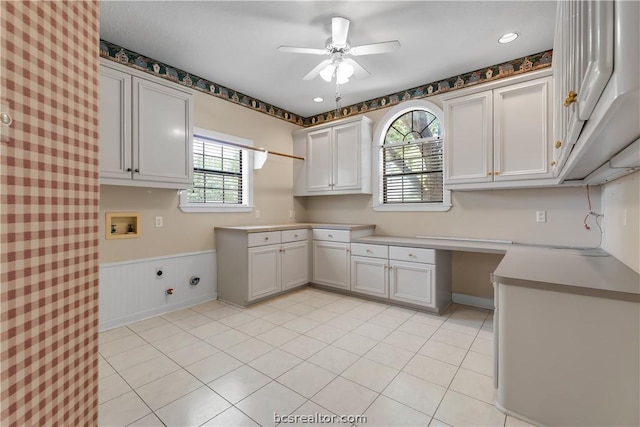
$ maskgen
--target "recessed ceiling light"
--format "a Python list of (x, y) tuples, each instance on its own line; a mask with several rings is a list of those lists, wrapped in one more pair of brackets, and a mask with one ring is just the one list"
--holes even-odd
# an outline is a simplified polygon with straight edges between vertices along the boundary
[(325, 100), (321, 97), (316, 97), (312, 99), (314, 100), (313, 101), (317, 103), (323, 102)]
[(516, 32), (510, 32), (501, 36), (498, 41), (502, 44), (510, 43), (511, 42), (518, 38), (519, 34)]

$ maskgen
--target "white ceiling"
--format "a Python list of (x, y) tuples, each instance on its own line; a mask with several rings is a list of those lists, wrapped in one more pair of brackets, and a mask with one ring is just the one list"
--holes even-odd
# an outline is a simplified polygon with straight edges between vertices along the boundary
[[(277, 47), (283, 45), (323, 48), (331, 32), (331, 17), (342, 16), (351, 20), (349, 39), (351, 46), (399, 39), (402, 48), (394, 53), (358, 57), (357, 61), (371, 73), (370, 77), (350, 81), (341, 87), (342, 105), (346, 106), (553, 48), (556, 1), (199, 1), (102, 1), (101, 3), (100, 34), (102, 39), (305, 117), (334, 109), (335, 85), (318, 78), (304, 82), (301, 78), (326, 57), (278, 52)], [(498, 37), (507, 32), (517, 32), (521, 35), (515, 42), (505, 45), (497, 44)], [(325, 98), (321, 104), (311, 101), (316, 95)]]

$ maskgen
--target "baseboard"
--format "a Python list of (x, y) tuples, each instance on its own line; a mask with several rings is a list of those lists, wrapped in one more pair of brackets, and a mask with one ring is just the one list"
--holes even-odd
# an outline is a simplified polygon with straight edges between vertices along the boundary
[(181, 309), (197, 305), (217, 299), (217, 293), (212, 294), (187, 300), (181, 301), (177, 303), (147, 310), (107, 321), (99, 323), (99, 332), (103, 332), (112, 329), (157, 316)]
[(453, 293), (452, 296), (452, 301), (459, 304), (481, 308), (485, 309), (494, 310), (494, 302), (493, 298), (488, 298), (473, 296), (465, 294)]

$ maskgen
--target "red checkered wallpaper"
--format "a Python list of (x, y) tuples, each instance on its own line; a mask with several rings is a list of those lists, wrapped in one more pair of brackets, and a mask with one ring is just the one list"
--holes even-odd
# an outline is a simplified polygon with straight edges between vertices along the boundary
[(9, 112), (13, 118), (12, 126), (2, 128), (0, 148), (1, 203), (0, 226), (1, 269), (0, 306), (0, 426), (85, 426), (97, 424), (98, 361), (97, 357), (98, 305), (98, 227), (99, 199), (98, 160), (98, 114), (99, 6), (97, 1), (4, 1), (0, 2), (1, 61), (0, 76), (0, 104), (3, 112)]

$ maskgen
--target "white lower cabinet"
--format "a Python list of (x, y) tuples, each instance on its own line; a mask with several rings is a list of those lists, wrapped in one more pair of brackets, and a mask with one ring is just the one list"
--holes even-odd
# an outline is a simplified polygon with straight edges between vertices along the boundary
[(435, 283), (435, 276), (436, 266), (432, 264), (424, 264), (411, 262), (397, 261), (390, 261), (390, 278), (389, 282), (390, 286), (389, 299), (421, 305), (428, 307), (435, 307), (435, 302), (433, 298)]
[(309, 283), (309, 230), (299, 229), (248, 233), (245, 229), (216, 228), (215, 234), (217, 251), (218, 284), (218, 298), (242, 306), (305, 284)]
[(281, 245), (274, 245), (250, 248), (248, 249), (249, 257), (249, 301), (273, 294), (281, 290), (281, 273), (282, 267)]
[(381, 259), (356, 256), (351, 256), (351, 291), (382, 297), (389, 297), (388, 263), (386, 259)]
[(281, 261), (281, 278), (282, 290), (286, 290), (298, 286), (303, 285), (309, 282), (309, 244), (307, 240), (282, 244)]
[(318, 284), (344, 290), (350, 290), (351, 286), (351, 247), (350, 242), (352, 238), (363, 237), (371, 235), (373, 231), (373, 227), (362, 228), (349, 230), (341, 229), (319, 228), (312, 230), (313, 236), (313, 250), (312, 263), (313, 267), (312, 282)]
[(351, 246), (351, 291), (364, 294), (381, 297), (388, 298), (389, 294), (388, 255), (388, 247), (384, 245), (378, 245), (354, 243)]
[(350, 247), (349, 243), (342, 242), (322, 241), (313, 241), (313, 282), (323, 285), (329, 286), (346, 290), (350, 289)]
[(351, 246), (351, 291), (363, 294), (385, 298), (396, 301), (420, 306), (442, 312), (449, 304), (451, 300), (450, 269), (450, 252), (424, 248), (420, 248), (354, 243)]

